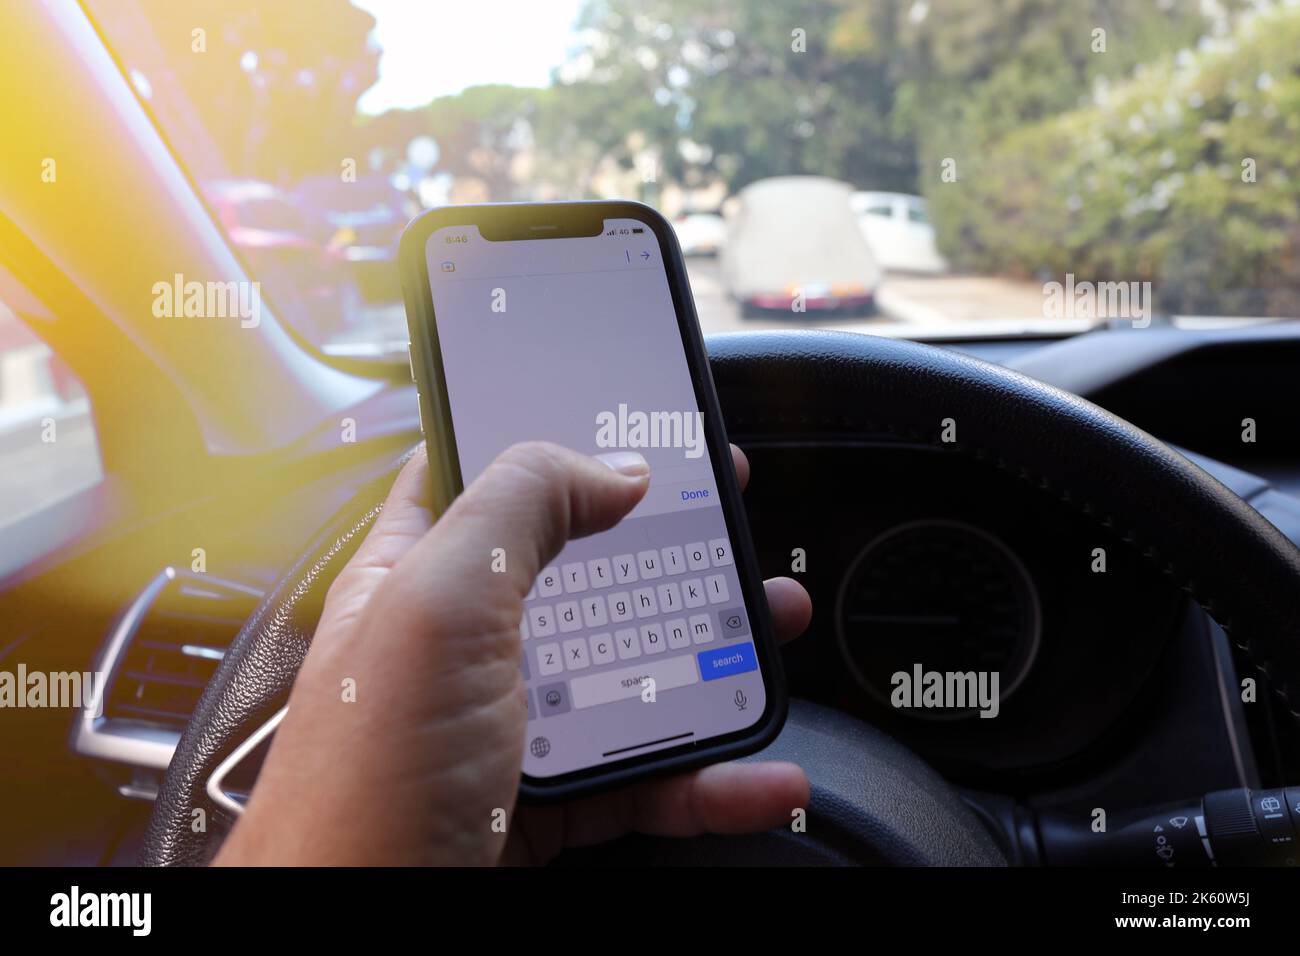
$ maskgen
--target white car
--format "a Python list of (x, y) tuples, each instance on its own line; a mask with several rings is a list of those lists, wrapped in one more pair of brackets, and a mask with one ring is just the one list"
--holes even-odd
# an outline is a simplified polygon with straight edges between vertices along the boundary
[(711, 213), (691, 213), (678, 216), (672, 222), (684, 256), (706, 256), (718, 254), (725, 240), (726, 228), (724, 219), (719, 215)]
[(825, 177), (790, 176), (770, 178), (751, 183), (738, 193), (719, 267), (728, 294), (741, 304), (742, 316), (759, 316), (777, 312), (848, 312), (867, 313), (875, 308), (875, 296), (883, 274), (860, 230), (849, 205), (851, 186)]
[(936, 247), (934, 229), (930, 222), (925, 200), (918, 196), (900, 193), (860, 191), (851, 195), (850, 204), (858, 219), (859, 227), (881, 266), (887, 271), (924, 274), (937, 274), (946, 272), (949, 266)]

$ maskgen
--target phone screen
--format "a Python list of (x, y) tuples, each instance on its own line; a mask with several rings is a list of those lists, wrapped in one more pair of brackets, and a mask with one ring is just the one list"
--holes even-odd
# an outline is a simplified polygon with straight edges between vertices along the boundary
[(635, 509), (610, 531), (572, 542), (541, 572), (525, 601), (520, 628), (528, 712), (524, 772), (535, 779), (559, 776), (744, 731), (760, 721), (766, 706), (765, 686), (714, 469), (733, 464), (713, 461), (658, 238), (646, 224), (635, 219), (606, 219), (599, 236), (487, 241), (473, 225), (446, 227), (430, 233), (425, 249), (448, 404), (464, 485), (468, 485), (505, 447), (523, 440), (548, 440), (590, 455), (632, 448), (645, 456), (652, 470), (648, 493)]

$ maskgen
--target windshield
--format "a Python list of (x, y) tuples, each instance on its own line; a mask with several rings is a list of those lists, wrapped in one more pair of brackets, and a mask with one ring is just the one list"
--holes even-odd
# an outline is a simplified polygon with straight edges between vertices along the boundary
[(1295, 150), (1300, 83), (1300, 6), (1283, 0), (726, 0), (488, 0), (457, 6), (389, 0), (86, 0), (86, 6), (230, 242), (283, 317), (328, 355), (403, 358), (407, 334), (394, 262), (400, 230), (422, 208), (448, 203), (595, 198), (636, 198), (661, 210), (677, 227), (704, 331), (764, 327), (835, 327), (915, 337), (1069, 333), (1105, 324), (1137, 328), (1247, 322), (1300, 315), (1300, 161)]

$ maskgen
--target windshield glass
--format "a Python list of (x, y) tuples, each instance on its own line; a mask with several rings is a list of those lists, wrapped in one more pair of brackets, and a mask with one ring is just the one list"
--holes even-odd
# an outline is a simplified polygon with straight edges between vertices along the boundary
[(403, 225), (423, 208), (447, 203), (594, 198), (637, 198), (659, 209), (677, 226), (704, 331), (779, 326), (837, 327), (915, 337), (1066, 333), (1107, 324), (1137, 327), (1251, 322), (1300, 314), (1300, 159), (1295, 150), (1300, 83), (1300, 6), (1283, 0), (749, 0), (489, 0), (453, 6), (392, 0), (84, 0), (131, 82), (238, 253), (282, 316), (327, 354), (395, 359), (404, 356), (406, 329), (393, 256)]

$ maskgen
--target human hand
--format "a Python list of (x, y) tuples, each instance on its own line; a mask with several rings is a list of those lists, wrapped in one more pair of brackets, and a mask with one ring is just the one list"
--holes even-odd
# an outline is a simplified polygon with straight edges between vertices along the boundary
[[(245, 813), (226, 840), (217, 864), (325, 865), (541, 863), (565, 848), (609, 840), (629, 831), (678, 836), (762, 831), (789, 821), (792, 809), (806, 805), (810, 786), (801, 768), (789, 763), (725, 763), (557, 806), (515, 808), (523, 757), (525, 723), (520, 666), (519, 622), (523, 599), (540, 571), (569, 540), (610, 528), (637, 504), (649, 485), (648, 469), (640, 455), (625, 452), (594, 459), (554, 445), (527, 442), (507, 450), (460, 495), (435, 526), (430, 508), (427, 458), (422, 447), (404, 467), (368, 536), (331, 586), (315, 636)], [(801, 585), (786, 577), (765, 582), (777, 636), (792, 639), (808, 625), (812, 603)], [(506, 550), (507, 572), (489, 573), (490, 556), (496, 547)], [(732, 447), (742, 488), (748, 479), (748, 462)], [(344, 700), (344, 681), (354, 681), (355, 701)], [(492, 825), (500, 810), (506, 814), (505, 833)]]

